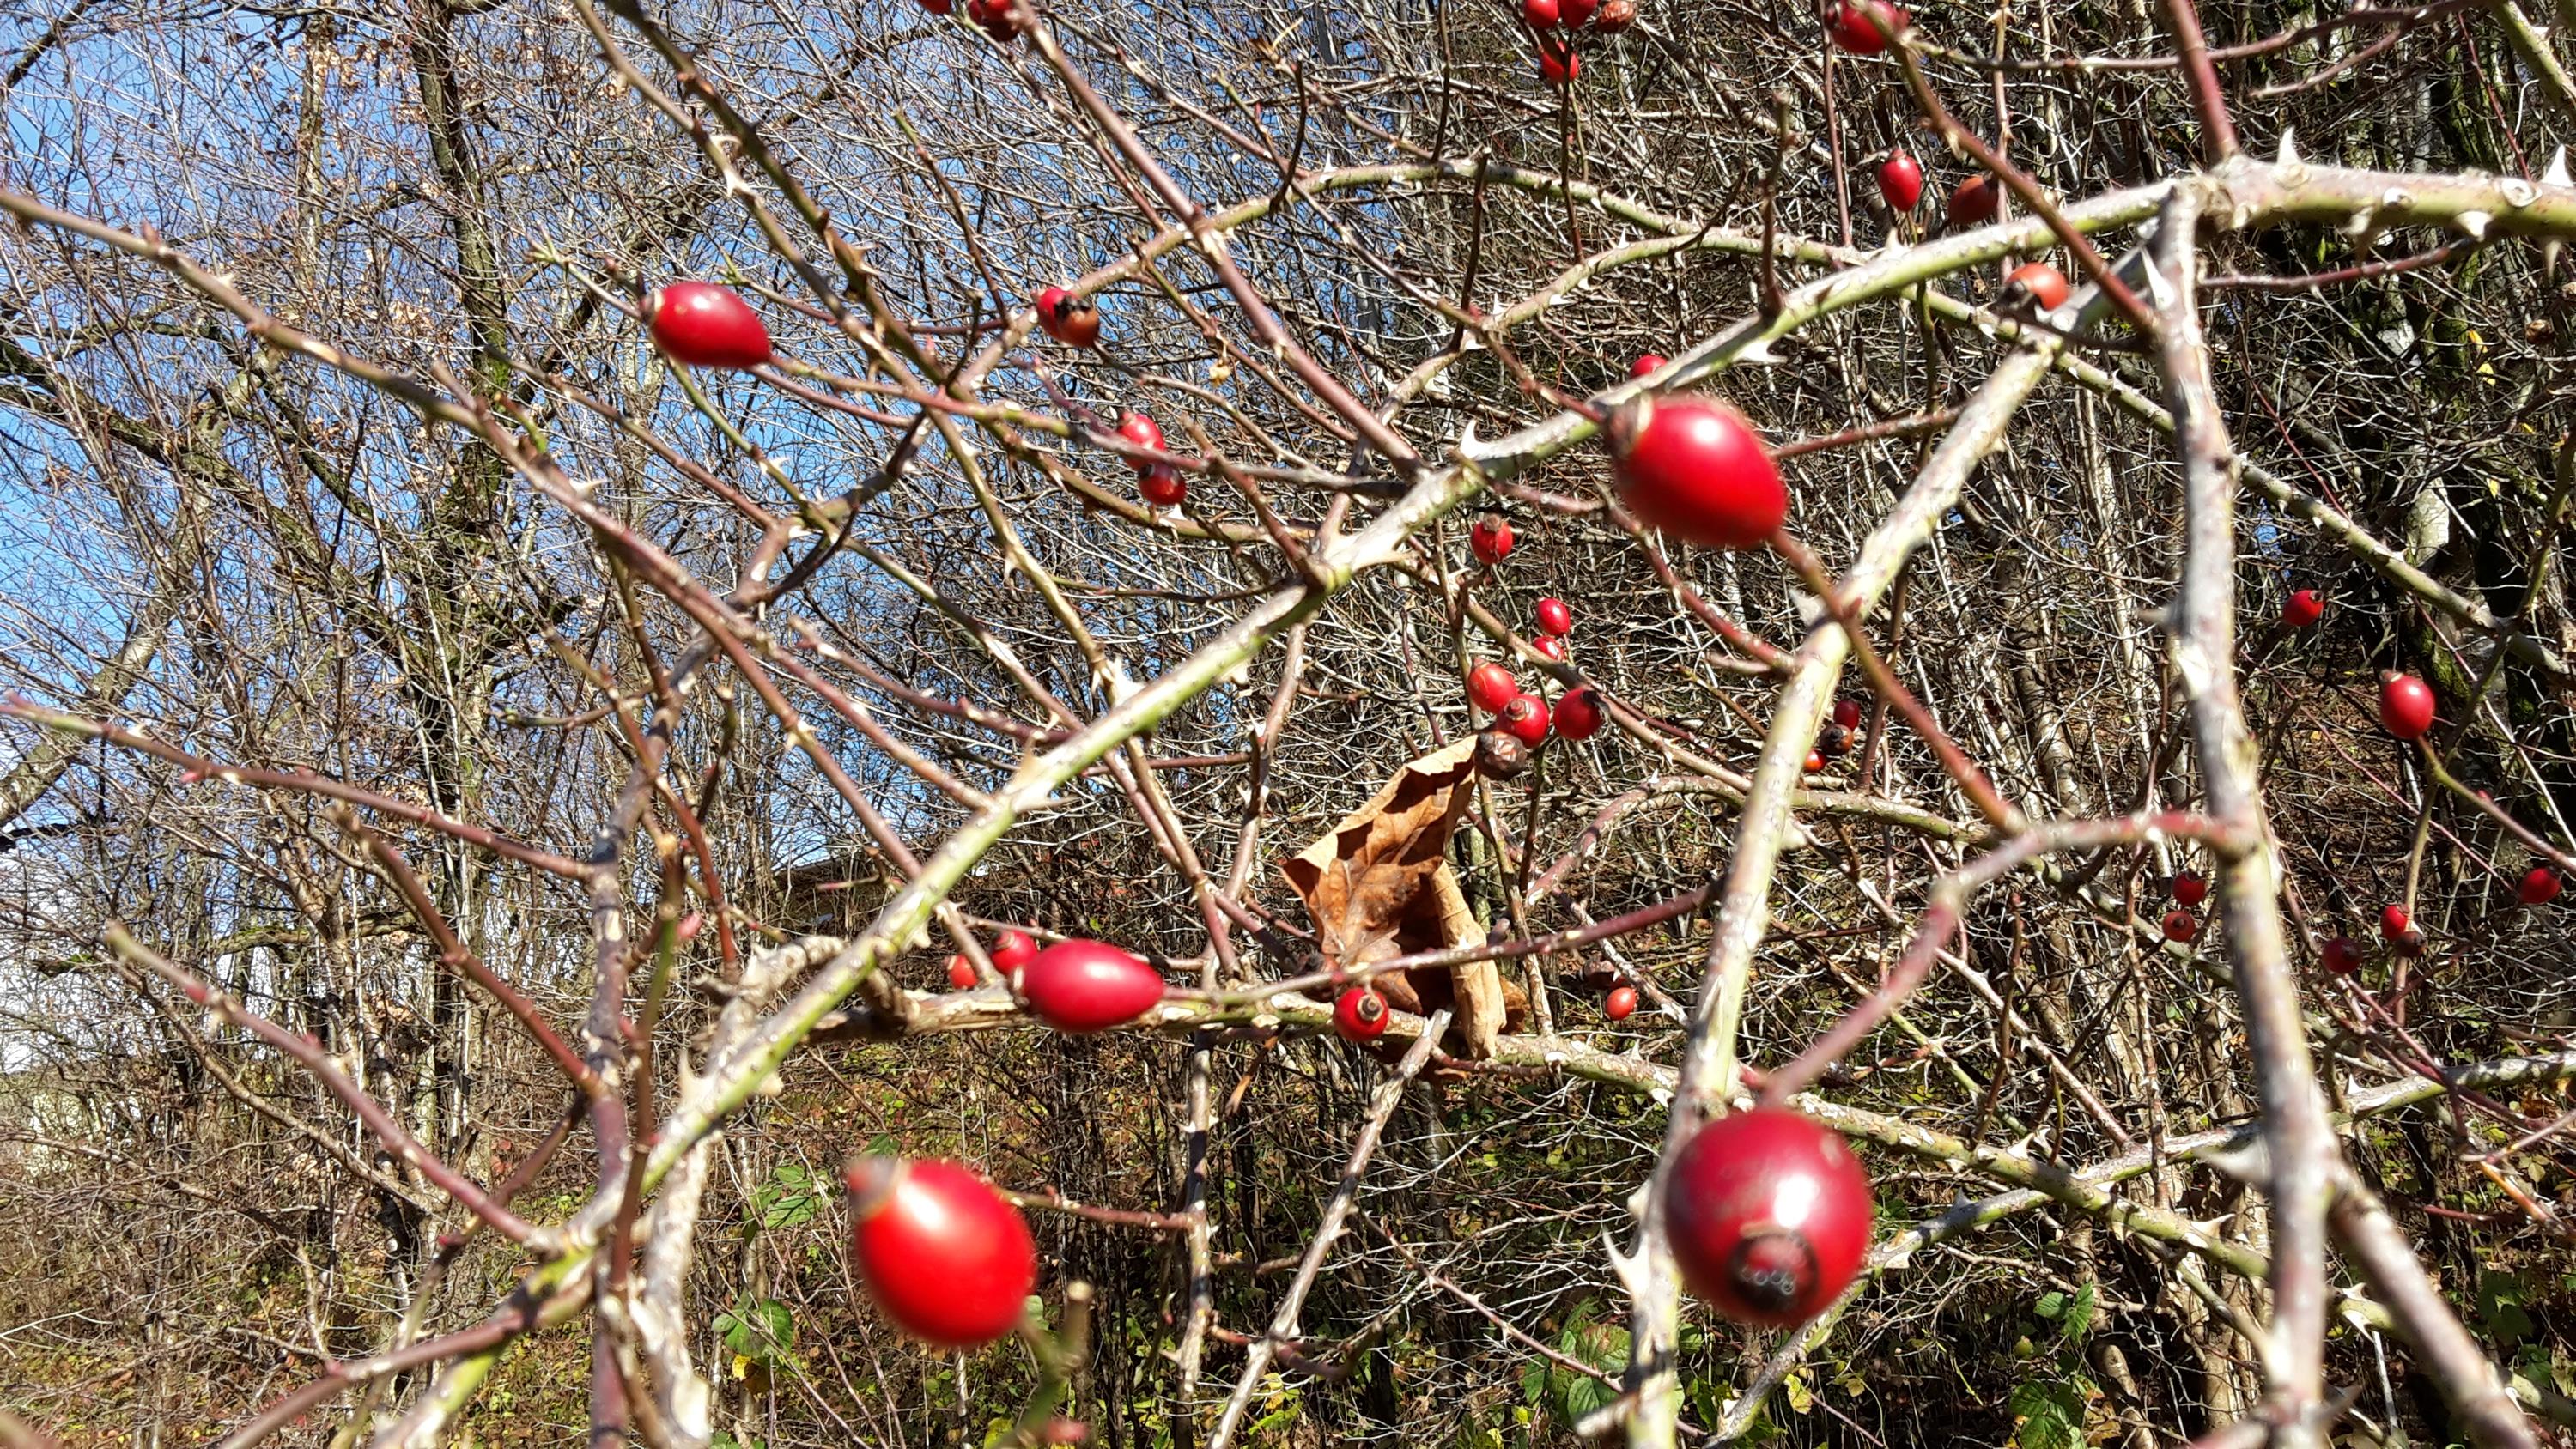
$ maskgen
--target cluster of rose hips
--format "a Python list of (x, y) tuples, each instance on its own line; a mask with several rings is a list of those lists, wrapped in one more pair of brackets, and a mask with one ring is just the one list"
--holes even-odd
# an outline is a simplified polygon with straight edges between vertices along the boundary
[(1521, 0), (1521, 19), (1535, 40), (1540, 74), (1547, 83), (1562, 88), (1570, 85), (1580, 74), (1580, 58), (1575, 51), (1575, 34), (1586, 31), (1597, 34), (1616, 34), (1632, 26), (1637, 16), (1636, 0)]

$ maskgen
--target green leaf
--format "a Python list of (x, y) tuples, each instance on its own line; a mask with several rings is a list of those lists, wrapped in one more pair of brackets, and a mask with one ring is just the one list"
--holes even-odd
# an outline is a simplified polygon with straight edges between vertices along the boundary
[(2065, 1310), (2067, 1300), (2065, 1294), (2053, 1290), (2042, 1295), (2033, 1309), (2041, 1318), (2054, 1320), (2060, 1317)]
[(742, 1358), (768, 1367), (786, 1362), (796, 1333), (791, 1311), (781, 1302), (766, 1299), (753, 1303), (741, 1302), (717, 1317), (715, 1325), (727, 1349)]
[(824, 1190), (813, 1172), (801, 1163), (787, 1162), (774, 1167), (768, 1181), (753, 1193), (752, 1204), (754, 1217), (761, 1228), (773, 1230), (801, 1225), (819, 1216), (824, 1204)]
[(2068, 1305), (2065, 1318), (2061, 1326), (2064, 1339), (2069, 1344), (2080, 1343), (2089, 1331), (2094, 1319), (2098, 1298), (2096, 1285), (2088, 1281), (2081, 1286)]
[(2033, 1379), (2017, 1384), (2009, 1397), (2009, 1409), (2015, 1421), (2014, 1449), (2081, 1449), (2083, 1442), (2081, 1430), (2086, 1387), (2080, 1379), (2052, 1380)]
[(2487, 1330), (2500, 1346), (2509, 1349), (2532, 1333), (2534, 1325), (2524, 1307), (2524, 1289), (2516, 1275), (2489, 1270), (2480, 1274), (2478, 1290), (2479, 1312)]

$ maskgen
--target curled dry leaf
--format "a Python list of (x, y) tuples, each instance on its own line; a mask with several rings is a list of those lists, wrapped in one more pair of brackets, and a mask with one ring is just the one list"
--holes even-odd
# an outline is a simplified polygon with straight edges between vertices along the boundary
[[(1468, 944), (1484, 939), (1444, 853), (1451, 833), (1469, 801), (1474, 782), (1476, 739), (1471, 736), (1403, 765), (1375, 796), (1282, 866), (1284, 878), (1306, 903), (1327, 962), (1353, 969), (1407, 954)], [(1395, 1008), (1418, 1015), (1450, 1005), (1470, 1056), (1490, 1057), (1496, 1039), (1525, 1000), (1506, 985), (1493, 961), (1450, 968), (1446, 973), (1397, 972), (1378, 979), (1379, 990)]]

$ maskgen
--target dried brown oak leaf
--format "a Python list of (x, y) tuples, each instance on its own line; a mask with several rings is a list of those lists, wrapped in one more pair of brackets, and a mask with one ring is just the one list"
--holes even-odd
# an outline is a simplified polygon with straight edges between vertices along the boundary
[[(1446, 844), (1474, 789), (1476, 740), (1471, 736), (1404, 765), (1371, 800), (1282, 866), (1283, 876), (1308, 906), (1326, 961), (1347, 970), (1417, 952), (1450, 948), (1483, 939), (1445, 857)], [(1412, 1014), (1454, 1005), (1457, 1030), (1471, 1057), (1489, 1057), (1516, 1004), (1492, 961), (1453, 967), (1444, 973), (1389, 973), (1376, 983), (1393, 1006)]]

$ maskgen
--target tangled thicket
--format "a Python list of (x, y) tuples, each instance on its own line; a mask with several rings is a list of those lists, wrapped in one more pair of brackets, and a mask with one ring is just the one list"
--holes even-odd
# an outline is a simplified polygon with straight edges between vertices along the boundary
[[(0, 6), (0, 475), (8, 491), (0, 1157), (0, 1403), (64, 1442), (944, 1444), (1048, 1433), (1049, 1405), (1106, 1445), (1665, 1442), (2534, 1443), (2576, 1423), (2569, 929), (2515, 888), (2575, 848), (2565, 527), (2576, 470), (2565, 378), (2576, 97), (2554, 37), (2508, 0), (2331, 14), (2298, 4), (1928, 3), (1886, 54), (1834, 55), (1803, 6), (1652, 0), (1557, 90), (1505, 4), (1042, 6), (1008, 45), (905, 1), (415, 0), (389, 7), (56, 0)], [(1280, 866), (1409, 762), (1476, 731), (1460, 677), (1480, 657), (1614, 701), (1612, 724), (1478, 790), (1447, 852), (1523, 1010), (1499, 1041), (1451, 1033), (1415, 1076), (1330, 1035), (1329, 993), (1261, 989), (1330, 964)], [(1874, 1173), (1880, 1245), (1856, 1295), (1804, 1331), (1757, 1333), (1676, 1304), (1652, 1186), (1667, 1143), (1767, 1083), (1852, 1137)], [(904, 1342), (851, 1278), (835, 1169), (860, 1148), (965, 1160), (1025, 1201), (1057, 1345), (944, 1356)], [(1596, 428), (1641, 354), (1745, 411), (1784, 455), (1795, 534), (1838, 582), (1829, 608), (1788, 551), (1668, 546), (1617, 510)], [(1165, 969), (1172, 1004), (1134, 1030), (1068, 1039), (947, 978), (948, 955), (1009, 925), (1125, 943)], [(675, 369), (643, 337), (648, 289), (679, 276), (734, 285), (769, 322), (780, 359), (758, 374)], [(1158, 418), (1190, 489), (1181, 509), (1146, 506), (1107, 430), (1130, 408)], [(2432, 680), (2442, 721), (2420, 750), (2376, 729), (2380, 669)], [(1028, 299), (1061, 284), (1100, 304), (1097, 351), (1049, 341)], [(2001, 221), (1945, 223), (1941, 199), (1999, 158), (2016, 184)], [(1888, 983), (1885, 1015), (1836, 1061), (1775, 1075)], [(1892, 217), (1872, 178), (1891, 145), (1931, 173), (1924, 205)], [(1999, 278), (2039, 256), (2079, 288), (2046, 319)], [(1386, 1122), (1336, 1239), (1315, 1242), (1356, 1139)], [(2161, 930), (2182, 870), (2214, 883), (2188, 943)], [(1576, 611), (1562, 663), (1532, 651), (1541, 595)], [(1488, 570), (1464, 537), (1479, 513), (1511, 520), (1518, 548)], [(2384, 904), (2411, 907), (2422, 954), (2377, 945)], [(2372, 943), (2357, 977), (2318, 968), (2334, 936)], [(2329, 602), (2316, 628), (2275, 624), (2298, 588)]]

